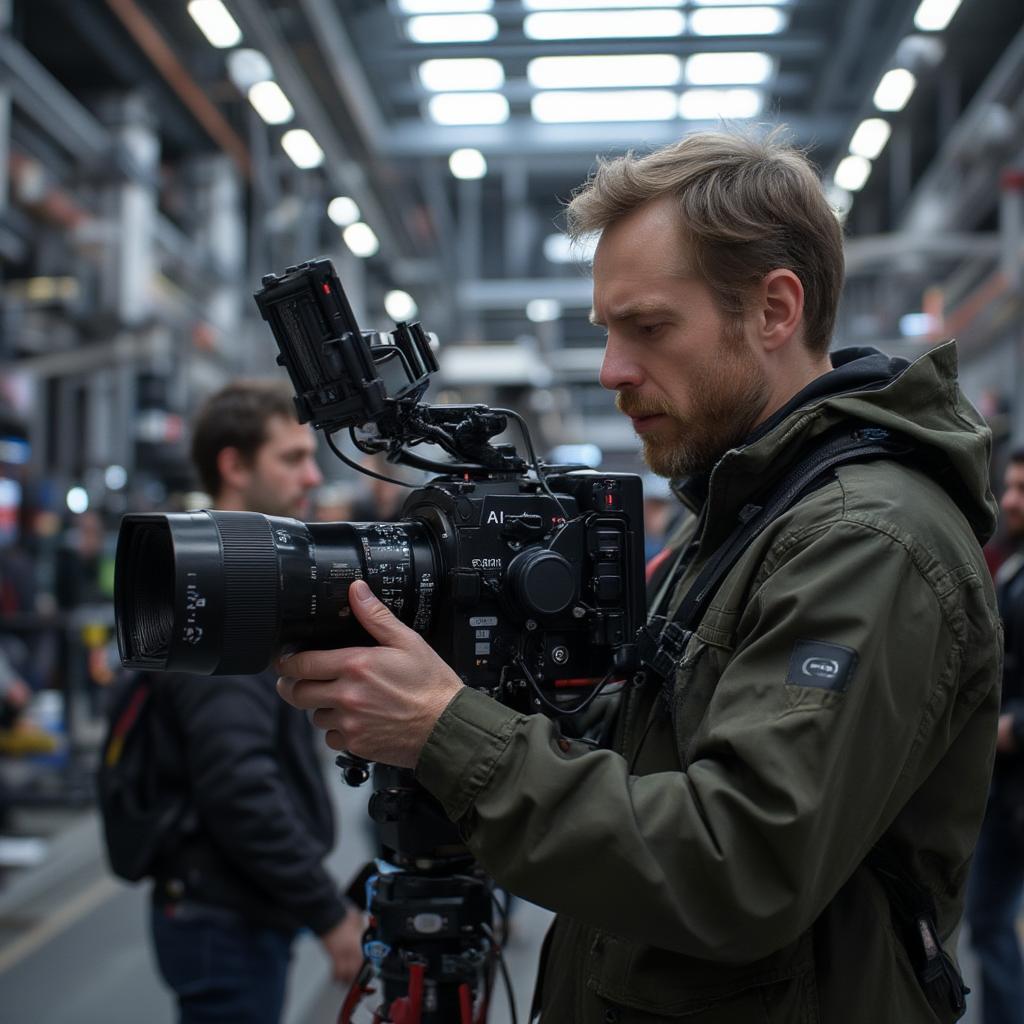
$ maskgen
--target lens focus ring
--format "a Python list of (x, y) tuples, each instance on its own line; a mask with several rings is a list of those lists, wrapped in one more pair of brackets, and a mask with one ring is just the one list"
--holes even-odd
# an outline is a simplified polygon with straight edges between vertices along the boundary
[(225, 674), (261, 671), (271, 659), (279, 629), (279, 574), (277, 553), (270, 523), (265, 516), (256, 513), (234, 512), (212, 512), (212, 516), (220, 533), (224, 572), (224, 624), (222, 656), (217, 672)]

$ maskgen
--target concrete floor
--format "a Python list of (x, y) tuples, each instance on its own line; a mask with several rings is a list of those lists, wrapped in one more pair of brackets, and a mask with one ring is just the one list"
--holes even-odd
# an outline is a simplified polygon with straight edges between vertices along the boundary
[[(148, 943), (148, 894), (145, 886), (123, 885), (108, 874), (103, 858), (99, 822), (93, 812), (83, 812), (66, 821), (63, 830), (51, 840), (50, 856), (42, 866), (16, 875), (0, 894), (0, 1020), (17, 1024), (170, 1024), (175, 1020), (171, 1001), (156, 975)], [(314, 938), (305, 935), (296, 944), (284, 1024), (333, 1024), (345, 992), (329, 980), (326, 960)], [(520, 902), (515, 915), (515, 932), (506, 952), (521, 1024), (525, 1023), (533, 986), (533, 969), (550, 913)], [(331, 788), (336, 797), (343, 836), (329, 864), (338, 879), (349, 879), (371, 855), (369, 833), (363, 822), (367, 792), (350, 790), (340, 784), (333, 771)], [(498, 991), (489, 1018), (489, 1024), (512, 1024), (503, 991)]]

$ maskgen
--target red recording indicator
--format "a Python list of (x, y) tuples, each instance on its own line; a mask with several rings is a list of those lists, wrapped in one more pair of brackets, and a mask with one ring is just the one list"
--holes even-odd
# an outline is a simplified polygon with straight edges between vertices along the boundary
[[(584, 678), (571, 678), (557, 679), (553, 680), (553, 685), (557, 688), (578, 688), (592, 686), (601, 682), (600, 677), (588, 677)], [(623, 680), (611, 680), (609, 684), (614, 684), (623, 682)]]
[(606, 505), (611, 506), (614, 504), (614, 497), (611, 493), (607, 493), (605, 497)]
[(325, 295), (331, 295), (331, 290), (329, 284), (325, 281), (322, 285), (322, 289)]

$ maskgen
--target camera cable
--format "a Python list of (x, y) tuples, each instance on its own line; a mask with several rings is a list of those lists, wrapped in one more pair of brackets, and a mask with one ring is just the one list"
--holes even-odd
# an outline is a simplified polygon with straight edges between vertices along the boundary
[(527, 666), (521, 654), (517, 653), (513, 663), (521, 670), (531, 687), (538, 702), (552, 714), (561, 717), (574, 715), (588, 708), (601, 693), (611, 680), (615, 672), (614, 667), (605, 675), (590, 693), (577, 704), (571, 707), (562, 707), (549, 700), (542, 691), (537, 681)]
[(502, 976), (506, 992), (512, 1024), (518, 1024), (518, 1018), (515, 1003), (513, 989), (510, 976), (501, 945), (497, 940), (492, 929), (484, 923), (481, 928), (491, 942), (497, 956), (499, 969)]

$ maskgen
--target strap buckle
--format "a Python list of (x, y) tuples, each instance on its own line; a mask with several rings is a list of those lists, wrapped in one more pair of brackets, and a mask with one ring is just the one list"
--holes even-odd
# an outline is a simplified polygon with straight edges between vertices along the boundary
[(692, 635), (692, 631), (684, 628), (676, 621), (667, 621), (666, 616), (655, 616), (638, 634), (638, 646), (641, 664), (647, 672), (653, 674), (663, 683), (669, 680), (685, 649)]

